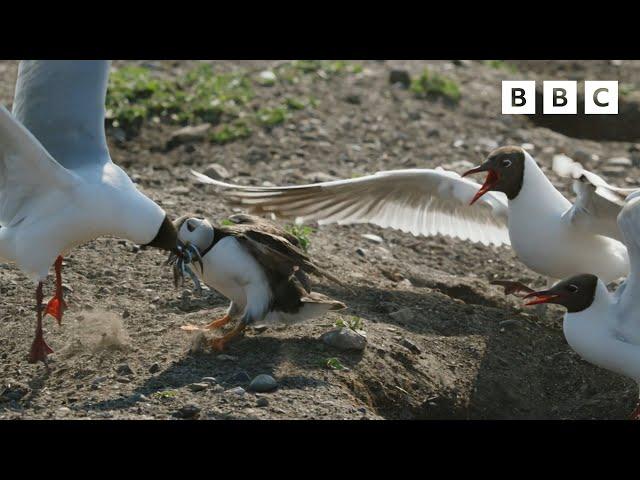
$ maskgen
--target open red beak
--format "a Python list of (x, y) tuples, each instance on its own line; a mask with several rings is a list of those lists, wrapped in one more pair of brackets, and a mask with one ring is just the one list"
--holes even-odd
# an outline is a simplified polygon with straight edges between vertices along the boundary
[(524, 299), (533, 298), (535, 297), (535, 299), (528, 302), (524, 305), (528, 306), (552, 302), (552, 301), (561, 296), (558, 294), (554, 294), (549, 291), (540, 291), (538, 292), (534, 292), (529, 294), (524, 297)]
[(493, 169), (489, 169), (481, 165), (464, 173), (462, 177), (469, 175), (486, 171), (488, 172), (487, 176), (484, 183), (475, 195), (469, 204), (472, 205), (480, 198), (489, 191), (496, 185), (499, 180), (499, 176), (497, 172)]

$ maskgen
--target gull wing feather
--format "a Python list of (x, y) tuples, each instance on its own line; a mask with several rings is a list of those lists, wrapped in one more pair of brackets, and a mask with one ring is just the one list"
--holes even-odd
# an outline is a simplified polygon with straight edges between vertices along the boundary
[(219, 187), (225, 200), (232, 205), (244, 207), (254, 214), (273, 213), (282, 218), (295, 219), (299, 222), (316, 221), (320, 224), (334, 223), (343, 224), (368, 223), (425, 236), (439, 234), (485, 244), (510, 245), (507, 226), (508, 208), (506, 196), (498, 192), (488, 192), (471, 207), (469, 203), (479, 188), (479, 184), (461, 177), (457, 173), (438, 169), (410, 169), (408, 170), (384, 171), (363, 177), (290, 187), (267, 187), (241, 186), (217, 181), (197, 172), (191, 171), (199, 181)]

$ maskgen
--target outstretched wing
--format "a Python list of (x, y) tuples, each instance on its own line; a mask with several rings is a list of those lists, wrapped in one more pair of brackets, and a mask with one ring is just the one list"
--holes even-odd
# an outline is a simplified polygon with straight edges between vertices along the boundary
[(13, 107), (13, 114), (40, 142), (53, 157), (63, 166), (70, 169), (77, 169), (89, 164), (103, 164), (111, 161), (105, 136), (105, 102), (110, 62), (102, 60), (26, 60), (20, 63)]
[(247, 208), (252, 213), (274, 212), (278, 217), (295, 219), (301, 222), (316, 221), (320, 224), (336, 223), (340, 224), (371, 223), (383, 227), (389, 227), (417, 235), (433, 235), (440, 234), (486, 244), (510, 245), (507, 226), (508, 206), (506, 196), (500, 193), (488, 192), (471, 207), (469, 203), (479, 188), (479, 184), (461, 177), (455, 173), (439, 169), (411, 169), (409, 170), (385, 171), (358, 178), (291, 187), (259, 187), (234, 185), (217, 181), (197, 172), (191, 171), (201, 181), (222, 188), (221, 194), (229, 203)]
[(581, 164), (563, 155), (554, 157), (552, 169), (560, 176), (573, 179), (573, 188), (577, 197), (572, 207), (565, 213), (565, 217), (575, 226), (586, 231), (606, 236), (617, 240), (623, 241), (617, 222), (617, 218), (625, 204), (625, 198), (630, 194), (639, 190), (631, 188), (621, 188), (610, 185), (601, 177), (594, 173), (584, 169)]
[(286, 277), (290, 277), (299, 269), (306, 273), (313, 274), (324, 277), (342, 286), (347, 286), (338, 279), (317, 265), (301, 250), (284, 238), (248, 225), (219, 227), (221, 230), (232, 232), (238, 241), (251, 251), (260, 264), (264, 267)]
[(0, 105), (0, 225), (8, 227), (25, 217), (26, 205), (39, 194), (58, 188), (65, 189), (74, 184), (77, 180), (74, 174), (57, 163), (33, 135), (12, 116), (4, 107)]

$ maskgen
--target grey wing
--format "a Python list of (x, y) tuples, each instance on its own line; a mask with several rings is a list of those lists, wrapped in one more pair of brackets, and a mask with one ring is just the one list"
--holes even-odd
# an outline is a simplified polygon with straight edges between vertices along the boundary
[(619, 327), (624, 330), (630, 326), (632, 334), (637, 332), (640, 325), (640, 320), (638, 304), (638, 298), (640, 298), (640, 195), (631, 195), (621, 212), (618, 218), (618, 222), (621, 233), (629, 255), (630, 268), (630, 272), (629, 276), (616, 292), (618, 313)]
[(359, 178), (290, 187), (246, 187), (217, 181), (197, 172), (191, 171), (200, 181), (221, 187), (221, 194), (229, 203), (248, 208), (251, 213), (274, 213), (283, 218), (291, 218), (297, 221), (317, 221), (321, 224), (334, 223), (342, 224), (369, 223), (401, 230), (416, 235), (431, 235), (440, 234), (485, 244), (510, 245), (507, 226), (508, 208), (506, 195), (489, 191), (472, 206), (468, 204), (481, 186), (452, 172), (441, 170), (414, 169), (407, 170), (385, 171)]
[(573, 205), (564, 215), (574, 226), (583, 230), (623, 241), (617, 219), (625, 204), (627, 195), (640, 191), (634, 188), (621, 188), (609, 184), (600, 176), (583, 168), (581, 164), (565, 156), (554, 157), (553, 170), (560, 176), (573, 179), (573, 188), (576, 195), (576, 199)]
[(7, 227), (13, 225), (28, 215), (30, 202), (34, 201), (39, 195), (45, 195), (49, 192), (56, 189), (64, 190), (70, 188), (78, 180), (75, 174), (63, 167), (53, 159), (33, 135), (12, 116), (4, 107), (0, 105), (0, 225)]
[(105, 102), (110, 62), (105, 60), (25, 60), (20, 63), (13, 107), (13, 114), (39, 141), (52, 156), (63, 166), (70, 169), (77, 169), (89, 164), (103, 164), (110, 161), (104, 126), (105, 118)]

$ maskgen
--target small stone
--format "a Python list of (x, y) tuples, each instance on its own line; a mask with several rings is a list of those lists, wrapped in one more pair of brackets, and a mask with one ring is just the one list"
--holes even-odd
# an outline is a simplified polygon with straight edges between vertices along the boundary
[(116, 369), (116, 373), (119, 375), (133, 375), (134, 373), (133, 371), (128, 364), (120, 364)]
[(265, 71), (260, 72), (258, 76), (259, 83), (264, 86), (271, 86), (275, 84), (277, 80), (277, 76), (276, 75), (273, 71), (269, 70), (265, 70)]
[(184, 186), (178, 186), (168, 190), (169, 193), (177, 195), (187, 195), (190, 193), (190, 189), (188, 187)]
[(389, 83), (393, 85), (398, 84), (405, 88), (409, 88), (411, 84), (411, 77), (408, 71), (399, 69), (395, 69), (390, 71), (389, 78)]
[(224, 388), (223, 387), (219, 385), (215, 385), (212, 389), (213, 392), (216, 393), (220, 393), (224, 392)]
[(616, 166), (631, 167), (633, 164), (632, 160), (628, 158), (624, 157), (615, 157), (608, 160), (607, 159), (607, 164), (612, 166)]
[(345, 101), (350, 104), (356, 105), (360, 105), (361, 103), (361, 98), (359, 95), (355, 94), (350, 94), (345, 97)]
[(71, 409), (63, 406), (63, 407), (58, 408), (58, 413), (64, 415), (71, 413)]
[(535, 149), (535, 145), (531, 143), (523, 143), (522, 145), (521, 143), (521, 148), (522, 148), (527, 151), (532, 151)]
[(410, 340), (406, 338), (402, 340), (401, 344), (405, 347), (407, 348), (414, 353), (421, 353), (421, 350), (419, 346)]
[(4, 389), (0, 393), (0, 401), (5, 400), (19, 400), (28, 394), (30, 390), (27, 385), (19, 382), (10, 381), (6, 385)]
[(362, 234), (361, 236), (366, 239), (374, 243), (379, 244), (383, 243), (383, 238), (377, 235), (373, 234)]
[(362, 351), (366, 347), (367, 341), (366, 335), (362, 332), (358, 333), (348, 328), (338, 328), (325, 333), (319, 338), (327, 345), (342, 350), (357, 350)]
[(256, 392), (269, 392), (274, 390), (278, 387), (278, 383), (272, 376), (265, 374), (260, 374), (254, 378), (251, 382), (249, 386), (249, 390)]
[(404, 308), (389, 314), (391, 318), (402, 323), (408, 323), (413, 320), (415, 316), (413, 311), (409, 308)]
[(219, 180), (224, 180), (230, 178), (231, 176), (227, 169), (223, 166), (219, 164), (215, 163), (210, 163), (212, 164), (207, 165), (204, 170), (204, 174), (214, 179)]
[(356, 249), (356, 253), (362, 257), (365, 257), (366, 255), (366, 251), (360, 247)]
[(215, 385), (218, 383), (216, 378), (214, 377), (203, 377), (201, 380), (201, 382), (206, 383), (209, 385)]
[(507, 320), (506, 320), (499, 322), (499, 327), (513, 327), (518, 326), (520, 322), (518, 320), (514, 319), (509, 319)]
[(264, 397), (261, 397), (257, 399), (256, 404), (257, 407), (266, 407), (269, 405), (269, 401), (268, 399)]
[(331, 175), (324, 172), (314, 172), (303, 176), (304, 179), (312, 183), (318, 183), (332, 181), (338, 179)]
[(477, 142), (479, 146), (483, 147), (484, 149), (491, 150), (498, 148), (498, 144), (495, 140), (488, 138), (479, 138)]
[(187, 126), (173, 132), (170, 137), (167, 143), (167, 148), (172, 148), (178, 145), (204, 140), (208, 132), (212, 127), (210, 123), (206, 123), (195, 126)]
[(456, 148), (460, 148), (465, 145), (465, 143), (462, 139), (458, 139), (453, 142), (453, 147)]
[(225, 391), (225, 393), (226, 393), (239, 396), (244, 396), (246, 392), (244, 388), (240, 387), (236, 387)]
[(187, 404), (174, 413), (173, 415), (178, 418), (186, 419), (190, 419), (197, 418), (201, 412), (201, 408), (194, 404)]
[(265, 150), (254, 147), (252, 147), (248, 150), (247, 157), (247, 161), (251, 164), (255, 164), (262, 161), (267, 162), (269, 159), (269, 154)]
[(160, 365), (157, 363), (155, 363), (151, 365), (149, 369), (149, 373), (157, 373), (160, 369)]
[(122, 314), (123, 315), (121, 315), (123, 319), (129, 318), (130, 317), (130, 313), (129, 310), (125, 309)]
[(227, 361), (231, 362), (239, 360), (238, 359), (238, 357), (230, 355), (224, 354), (219, 354), (216, 358), (221, 361)]
[(200, 383), (193, 383), (188, 386), (189, 389), (194, 392), (197, 392), (205, 390), (209, 387), (209, 383), (202, 382)]

